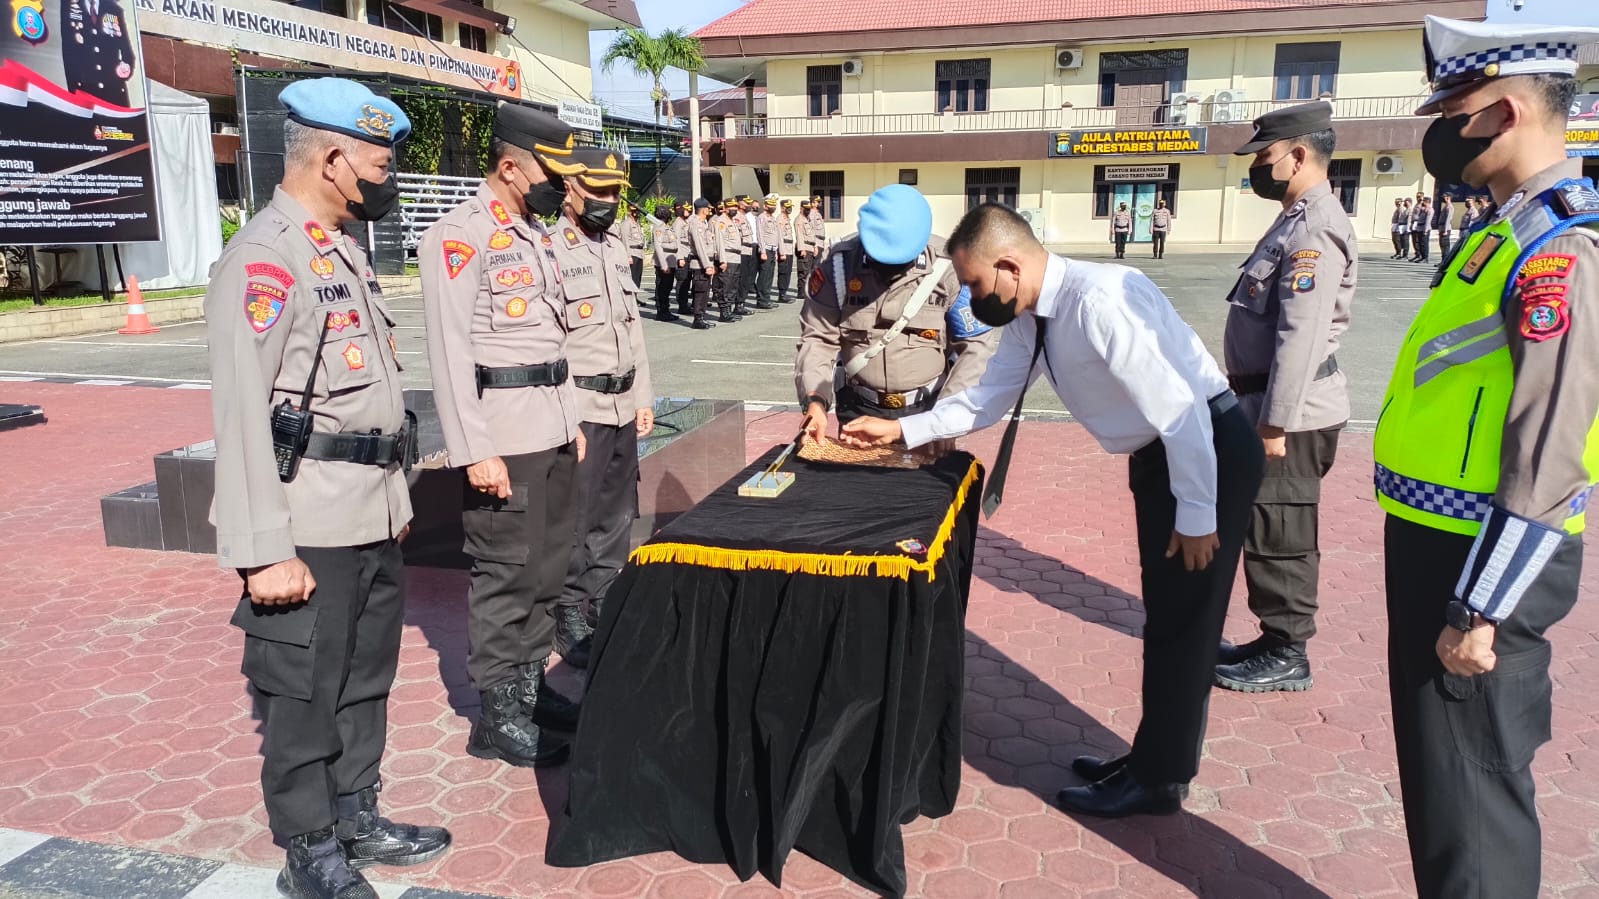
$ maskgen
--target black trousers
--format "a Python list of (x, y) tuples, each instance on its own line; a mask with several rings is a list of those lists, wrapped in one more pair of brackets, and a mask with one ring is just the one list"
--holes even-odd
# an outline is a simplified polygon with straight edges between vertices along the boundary
[(796, 284), (796, 295), (803, 299), (807, 294), (811, 272), (817, 261), (814, 254), (797, 256), (797, 262), (798, 276)]
[(775, 280), (777, 261), (774, 254), (769, 253), (765, 261), (760, 261), (756, 275), (755, 292), (755, 298), (758, 303), (769, 305), (773, 302), (772, 290)]
[(1453, 231), (1445, 229), (1438, 232), (1438, 240), (1440, 248), (1441, 258), (1447, 259), (1450, 253), (1453, 243)]
[(794, 265), (794, 259), (793, 255), (779, 256), (777, 267), (777, 299), (781, 301), (786, 298), (790, 289)]
[(1152, 231), (1153, 253), (1154, 258), (1159, 258), (1163, 256), (1165, 248), (1167, 236), (1167, 232), (1161, 231)]
[(1128, 240), (1129, 235), (1125, 233), (1116, 233), (1114, 237), (1116, 258), (1123, 258)]
[(1384, 532), (1387, 605), (1389, 620), (1389, 673), (1396, 747), (1412, 863), (1420, 899), (1532, 899), (1540, 893), (1541, 841), (1531, 764), (1535, 751), (1551, 737), (1551, 647), (1544, 633), (1573, 609), (1581, 576), (1582, 541), (1577, 537), (1567, 537), (1494, 637), (1495, 670), (1469, 679), (1445, 672), (1434, 647), (1445, 625), (1445, 610), (1474, 542), (1473, 537), (1447, 533), (1389, 515)]
[(1287, 457), (1266, 461), (1263, 481), (1256, 499), (1245, 544), (1243, 569), (1247, 585), (1249, 609), (1260, 619), (1263, 635), (1280, 645), (1304, 645), (1316, 632), (1320, 556), (1318, 539), (1321, 481), (1334, 465), (1342, 425), (1318, 431), (1290, 432), (1286, 435)]
[(517, 666), (546, 659), (552, 651), (554, 630), (553, 607), (558, 600), (575, 539), (576, 442), (549, 450), (503, 457), (509, 472), (513, 495), (505, 501), (473, 489), (463, 478), (465, 501), (463, 513), (464, 551), (474, 559), (468, 597), (468, 673), (479, 692), (517, 678)]
[(385, 744), (388, 699), (396, 671), (404, 614), (403, 557), (398, 543), (391, 540), (354, 547), (297, 547), (296, 554), (309, 568), (317, 586), (309, 602), (282, 611), (241, 600), (232, 622), (246, 631), (242, 669), (254, 690), (256, 715), (262, 722), (262, 791), (272, 833), (285, 838), (320, 830), (335, 822), (335, 797), (376, 785)]
[(727, 264), (725, 271), (720, 271), (713, 277), (711, 291), (713, 301), (717, 303), (723, 318), (730, 316), (734, 308), (743, 302), (738, 294), (738, 286), (741, 282), (743, 265), (737, 263)]
[(692, 309), (684, 307), (683, 302), (679, 298), (679, 309), (681, 313), (687, 314), (691, 311), (696, 318), (702, 318), (705, 313), (711, 292), (713, 275), (703, 270), (696, 269), (691, 272), (690, 281), (692, 288)]
[(1145, 608), (1141, 721), (1133, 741), (1129, 765), (1134, 776), (1144, 783), (1188, 783), (1198, 770), (1220, 637), (1254, 500), (1262, 476), (1264, 453), (1258, 431), (1237, 406), (1212, 418), (1217, 462), (1217, 533), (1220, 545), (1207, 569), (1186, 572), (1180, 553), (1172, 558), (1164, 557), (1174, 529), (1176, 508), (1164, 444), (1157, 441), (1134, 453), (1129, 461), (1130, 484), (1134, 497), (1143, 599)]
[[(587, 440), (586, 457), (578, 467), (578, 489), (575, 497), (577, 542), (566, 569), (565, 584), (560, 601), (562, 605), (573, 606), (602, 599), (628, 558), (632, 525), (637, 515), (639, 474), (636, 426), (632, 421), (616, 426), (582, 422), (580, 426)], [(598, 618), (591, 605), (591, 618)]]
[(634, 281), (636, 286), (642, 287), (642, 276), (644, 268), (644, 261), (642, 257), (632, 257), (630, 264), (631, 277)]
[(1402, 256), (1406, 254), (1406, 234), (1403, 232), (1392, 232), (1392, 238), (1396, 256)]
[(677, 309), (680, 314), (688, 314), (690, 310), (690, 303), (692, 292), (693, 273), (687, 265), (678, 269), (676, 273), (676, 301)]
[(750, 247), (745, 247), (745, 252), (742, 258), (737, 285), (736, 299), (739, 304), (744, 304), (754, 296), (758, 272), (762, 264), (760, 259), (758, 250)]
[(657, 269), (654, 291), (654, 300), (658, 318), (664, 319), (671, 316), (671, 294), (676, 281), (676, 274), (670, 270)]
[(1411, 237), (1415, 256), (1424, 259), (1428, 258), (1430, 250), (1430, 240), (1429, 233), (1424, 231), (1412, 232)]

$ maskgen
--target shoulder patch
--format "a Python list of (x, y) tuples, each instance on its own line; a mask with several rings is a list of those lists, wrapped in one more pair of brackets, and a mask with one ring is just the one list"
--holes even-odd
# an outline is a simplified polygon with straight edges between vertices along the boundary
[(246, 285), (244, 303), (247, 320), (255, 333), (263, 333), (273, 327), (280, 318), (287, 299), (287, 292), (279, 287), (259, 281), (251, 280)]
[(1523, 283), (1534, 279), (1548, 277), (1565, 279), (1570, 273), (1576, 260), (1575, 256), (1566, 254), (1538, 254), (1528, 259), (1518, 274), (1517, 281)]
[(272, 263), (257, 262), (245, 264), (245, 273), (248, 278), (268, 278), (278, 281), (283, 287), (292, 287), (296, 280), (284, 269)]
[(817, 266), (812, 270), (807, 283), (807, 290), (810, 297), (814, 299), (819, 299), (822, 291), (826, 285), (826, 276), (822, 266)]
[(949, 307), (946, 316), (950, 334), (957, 340), (968, 340), (990, 332), (993, 328), (978, 321), (971, 309), (971, 296), (969, 288), (963, 286), (954, 301)]
[(489, 205), (489, 210), (496, 223), (502, 226), (507, 226), (511, 225), (513, 221), (512, 217), (501, 201), (497, 200), (493, 200)]
[(1301, 293), (1313, 290), (1315, 286), (1315, 275), (1307, 271), (1302, 271), (1295, 275), (1292, 288), (1295, 293)]
[(580, 244), (580, 240), (574, 229), (567, 227), (562, 232), (569, 248), (577, 248)]
[(1295, 252), (1291, 255), (1291, 259), (1298, 261), (1312, 262), (1317, 259), (1323, 254), (1318, 250), (1304, 249)]
[(1566, 218), (1585, 213), (1599, 212), (1599, 193), (1589, 184), (1583, 181), (1569, 181), (1554, 187), (1554, 203)]
[(477, 251), (472, 246), (459, 240), (448, 239), (443, 241), (441, 246), (448, 276), (452, 280), (456, 278), (475, 255)]
[(512, 236), (508, 231), (498, 230), (489, 238), (488, 245), (491, 249), (504, 249), (512, 244), (513, 240)]
[(1561, 336), (1569, 330), (1570, 320), (1566, 298), (1567, 284), (1559, 283), (1541, 287), (1523, 294), (1523, 312), (1520, 330), (1523, 337), (1536, 342), (1540, 342)]

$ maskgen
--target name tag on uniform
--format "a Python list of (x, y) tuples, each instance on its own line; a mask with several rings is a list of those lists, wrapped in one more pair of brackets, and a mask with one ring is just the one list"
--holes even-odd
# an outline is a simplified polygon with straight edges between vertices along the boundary
[(1504, 237), (1498, 234), (1487, 234), (1474, 252), (1461, 267), (1457, 274), (1459, 278), (1469, 284), (1474, 284), (1484, 268), (1504, 242)]

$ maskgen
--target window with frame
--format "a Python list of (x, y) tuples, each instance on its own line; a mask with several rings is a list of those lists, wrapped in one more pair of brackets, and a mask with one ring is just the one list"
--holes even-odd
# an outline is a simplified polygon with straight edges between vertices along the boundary
[[(483, 52), (488, 52), (487, 30), (481, 27), (461, 22), (457, 24), (459, 43), (462, 48)], [(467, 0), (465, 1), (481, 9), (484, 5), (484, 0)]]
[(1362, 166), (1361, 159), (1333, 159), (1329, 166), (1329, 179), (1334, 193), (1340, 201), (1345, 211), (1351, 215), (1356, 213)]
[(985, 59), (940, 60), (935, 63), (935, 112), (986, 112), (988, 108), (991, 60)]
[(823, 197), (823, 218), (828, 221), (840, 221), (843, 217), (844, 175), (843, 171), (811, 171), (809, 177), (810, 195)]
[(289, 4), (296, 7), (316, 11), (343, 18), (347, 17), (347, 6), (345, 0), (288, 0)]
[(807, 91), (808, 113), (809, 117), (827, 117), (840, 111), (843, 78), (841, 65), (807, 66)]
[(1274, 72), (1274, 100), (1311, 100), (1323, 95), (1335, 93), (1341, 43), (1333, 42), (1277, 44)]
[(367, 20), (369, 24), (406, 34), (415, 34), (419, 32), (434, 41), (444, 41), (444, 24), (441, 16), (422, 13), (406, 9), (389, 0), (369, 0), (367, 7)]
[(1016, 208), (1018, 204), (1020, 167), (998, 167), (994, 168), (969, 168), (965, 170), (967, 212), (984, 203), (997, 203)]
[[(1107, 218), (1111, 215), (1116, 185), (1130, 183), (1107, 181), (1107, 166), (1094, 166), (1093, 218)], [(1168, 166), (1168, 171), (1165, 179), (1155, 183), (1156, 199), (1165, 201), (1168, 210), (1173, 216), (1177, 216), (1178, 187), (1180, 172), (1180, 164), (1173, 163)]]

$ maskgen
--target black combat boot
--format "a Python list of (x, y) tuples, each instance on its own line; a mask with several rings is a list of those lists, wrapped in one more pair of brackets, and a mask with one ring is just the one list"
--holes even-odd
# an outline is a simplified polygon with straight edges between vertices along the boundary
[(1310, 689), (1314, 684), (1304, 646), (1286, 645), (1269, 649), (1239, 663), (1219, 666), (1216, 670), (1216, 684), (1226, 689), (1250, 693), (1286, 691), (1297, 692)]
[(706, 319), (703, 314), (695, 315), (691, 327), (696, 330), (707, 330), (715, 328), (715, 324)]
[(568, 699), (558, 692), (548, 683), (546, 675), (547, 659), (520, 666), (518, 682), (523, 714), (529, 717), (539, 728), (573, 732), (577, 729), (581, 708), (580, 703)]
[(554, 641), (555, 650), (566, 663), (578, 668), (587, 668), (593, 630), (579, 605), (557, 605), (554, 611), (556, 630)]
[(740, 317), (746, 317), (754, 314), (752, 309), (741, 301), (733, 309), (733, 315)]
[(542, 732), (523, 711), (521, 683), (515, 680), (494, 686), (481, 694), (482, 708), (470, 734), (467, 752), (475, 757), (500, 760), (517, 767), (546, 767), (560, 764), (566, 760), (570, 751), (569, 745), (558, 737)]
[(334, 830), (351, 866), (358, 868), (376, 864), (407, 866), (424, 863), (442, 855), (451, 845), (451, 834), (444, 828), (395, 823), (379, 815), (377, 809), (378, 788), (374, 786), (349, 794), (339, 795), (336, 799), (337, 823)]
[(768, 311), (776, 308), (776, 304), (768, 299), (761, 299), (763, 300), (758, 300), (754, 308), (763, 311)]
[(287, 862), (277, 879), (276, 884), (279, 894), (290, 899), (378, 899), (378, 893), (349, 862), (332, 827), (290, 838), (287, 853)]
[(1244, 644), (1235, 645), (1224, 639), (1221, 643), (1218, 651), (1217, 666), (1223, 666), (1234, 665), (1245, 661), (1269, 650), (1279, 644), (1262, 635)]

